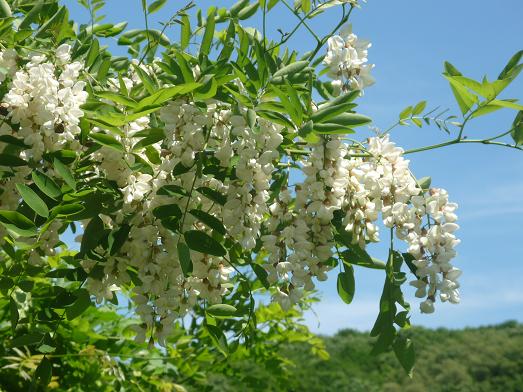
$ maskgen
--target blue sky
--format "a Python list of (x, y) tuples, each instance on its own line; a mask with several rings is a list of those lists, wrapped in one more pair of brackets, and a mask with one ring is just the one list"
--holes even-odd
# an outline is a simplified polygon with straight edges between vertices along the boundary
[[(374, 43), (369, 52), (369, 61), (376, 64), (374, 75), (378, 81), (360, 100), (360, 111), (372, 117), (376, 126), (386, 128), (396, 121), (399, 112), (405, 107), (424, 99), (433, 107), (449, 108), (452, 114), (459, 113), (446, 81), (441, 75), (444, 60), (451, 61), (464, 75), (479, 79), (485, 74), (494, 80), (509, 58), (521, 48), (523, 1), (517, 0), (489, 1), (485, 0), (393, 1), (371, 0), (354, 12), (351, 20), (356, 34)], [(523, 152), (494, 146), (461, 145), (410, 155), (411, 166), (417, 177), (432, 176), (432, 185), (448, 189), (452, 201), (459, 203), (460, 229), (458, 234), (462, 241), (455, 264), (463, 270), (460, 305), (437, 304), (436, 314), (420, 315), (416, 300), (409, 294), (413, 308), (412, 322), (418, 325), (455, 328), (496, 323), (511, 319), (523, 321), (523, 259)], [(380, 271), (357, 269), (356, 297), (351, 305), (346, 305), (337, 297), (334, 273), (328, 282), (318, 285), (323, 300), (314, 307), (316, 315), (311, 312), (306, 315), (306, 321), (313, 331), (331, 334), (342, 328), (370, 329), (378, 312), (378, 305), (384, 274)], [(410, 127), (395, 128), (391, 137), (405, 149), (447, 141), (448, 136), (434, 127)], [(467, 134), (474, 139), (498, 134), (510, 128), (515, 112), (504, 110), (474, 121), (467, 128)], [(105, 11), (109, 22), (129, 21), (129, 28), (143, 28), (143, 16), (140, 10), (140, 0), (107, 0)], [(270, 33), (275, 34), (277, 27), (286, 31), (296, 23), (294, 16), (282, 9), (276, 9), (269, 14)], [(337, 22), (339, 8), (334, 8), (311, 23), (315, 31), (324, 32)], [(301, 51), (309, 50), (315, 43), (303, 28), (288, 44)], [(153, 28), (166, 19), (185, 2), (170, 0), (167, 6), (150, 20)], [(523, 76), (502, 94), (502, 98), (523, 98)], [(87, 13), (71, 0), (67, 0), (73, 18), (80, 22), (88, 20)], [(370, 248), (374, 256), (385, 258), (386, 249), (383, 245)], [(176, 26), (168, 35), (175, 40), (179, 30)], [(244, 25), (258, 26), (258, 20), (244, 21)], [(234, 1), (219, 1), (220, 6), (230, 6)], [(217, 2), (195, 1), (203, 7)], [(110, 47), (119, 50), (113, 43)]]

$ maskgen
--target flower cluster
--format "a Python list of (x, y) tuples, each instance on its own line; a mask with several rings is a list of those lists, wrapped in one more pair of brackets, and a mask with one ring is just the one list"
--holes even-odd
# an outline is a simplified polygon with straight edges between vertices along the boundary
[[(53, 174), (53, 170), (42, 159), (44, 154), (66, 149), (79, 150), (80, 146), (78, 138), (80, 131), (79, 122), (84, 113), (79, 107), (86, 102), (88, 94), (85, 90), (85, 83), (79, 79), (83, 67), (80, 62), (71, 62), (71, 46), (63, 43), (52, 55), (32, 54), (26, 59), (20, 58), (15, 50), (9, 49), (0, 52), (0, 83), (4, 84), (6, 90), (1, 100), (0, 106), (1, 112), (0, 135), (17, 139), (27, 147), (18, 153), (18, 157), (30, 162), (47, 174)], [(11, 169), (10, 174), (2, 183), (2, 198), (0, 202), (0, 208), (14, 210), (18, 205), (20, 197), (15, 184), (25, 183), (27, 178), (31, 173), (31, 168), (27, 166), (18, 166)], [(52, 255), (56, 246), (59, 242), (59, 233), (63, 223), (56, 221), (51, 223), (41, 235), (41, 244), (38, 251), (45, 255)], [(34, 265), (40, 262), (40, 255), (33, 251), (30, 260)], [(9, 150), (8, 145), (0, 142), (0, 152)]]
[(328, 68), (328, 75), (333, 79), (332, 84), (335, 95), (352, 90), (362, 90), (366, 87), (371, 85), (375, 82), (370, 73), (375, 64), (368, 64), (368, 49), (372, 45), (368, 41), (359, 39), (352, 31), (352, 26), (348, 24), (342, 27), (339, 35), (332, 36), (328, 40), (328, 50), (323, 62)]
[[(410, 283), (417, 288), (416, 296), (427, 298), (420, 306), (422, 312), (429, 313), (433, 311), (437, 292), (442, 302), (459, 303), (458, 281), (461, 271), (451, 265), (450, 260), (456, 256), (454, 248), (459, 242), (453, 233), (458, 229), (455, 212), (457, 205), (449, 202), (446, 191), (438, 189), (423, 190), (409, 170), (409, 161), (403, 158), (403, 150), (395, 145), (387, 136), (369, 138), (366, 149), (368, 155), (356, 154), (362, 147), (355, 151), (351, 150), (337, 137), (322, 138), (321, 142), (310, 146), (311, 154), (303, 164), (304, 181), (296, 185), (296, 194), (293, 216), (280, 221), (286, 227), (277, 235), (266, 236), (267, 249), (271, 255), (266, 269), (274, 282), (282, 280), (287, 283), (273, 296), (282, 306), (287, 307), (300, 298), (299, 291), (303, 288), (310, 290), (314, 288), (313, 277), (323, 281), (330, 266), (329, 259), (333, 256), (334, 238), (332, 223), (335, 211), (341, 211), (344, 217), (342, 221), (344, 228), (351, 236), (353, 245), (364, 248), (368, 242), (379, 242), (379, 219), (381, 215), (383, 225), (395, 231), (397, 238), (406, 242), (415, 268), (416, 280)], [(277, 211), (286, 211), (289, 206), (279, 205)]]
[[(226, 259), (190, 250), (192, 270), (189, 274), (183, 270), (178, 249), (185, 240), (181, 234), (190, 230), (211, 233), (210, 228), (191, 212), (198, 210), (222, 223), (229, 236), (247, 250), (253, 249), (261, 236), (261, 225), (269, 211), (269, 191), (276, 162), (279, 158), (278, 147), (282, 141), (281, 127), (261, 118), (248, 125), (245, 112), (232, 112), (230, 105), (209, 101), (204, 108), (182, 98), (167, 103), (159, 112), (163, 135), (161, 140), (144, 148), (135, 147), (144, 136), (143, 130), (149, 126), (149, 116), (136, 120), (121, 129), (121, 135), (115, 137), (123, 147), (118, 150), (103, 146), (93, 156), (100, 163), (96, 168), (97, 174), (116, 183), (122, 195), (123, 207), (113, 216), (102, 216), (105, 226), (115, 231), (128, 226), (128, 239), (117, 253), (106, 258), (103, 264), (103, 276), (89, 277), (86, 286), (99, 301), (112, 299), (118, 289), (134, 283), (131, 298), (143, 322), (136, 329), (138, 339), (144, 339), (147, 331), (154, 331), (155, 339), (161, 343), (172, 327), (174, 320), (182, 317), (202, 300), (212, 304), (220, 303), (232, 286), (232, 267)], [(206, 173), (203, 167), (209, 159), (215, 159), (224, 171), (233, 169), (235, 175), (224, 177), (216, 173)], [(223, 204), (202, 195), (201, 189), (206, 189), (224, 198)], [(150, 172), (133, 169), (139, 161), (147, 161)], [(132, 73), (123, 79), (130, 90), (136, 81)], [(83, 266), (91, 271), (98, 263), (93, 260), (85, 260)], [(134, 280), (129, 270), (135, 271), (139, 284)], [(155, 159), (151, 159), (151, 151), (156, 152)], [(92, 132), (103, 132), (96, 127)]]
[[(39, 161), (45, 151), (56, 151), (62, 149), (67, 145), (74, 149), (78, 147), (78, 142), (74, 137), (80, 133), (79, 121), (83, 114), (80, 106), (86, 101), (88, 93), (84, 90), (85, 82), (78, 80), (83, 65), (79, 62), (70, 62), (70, 46), (65, 44), (56, 49), (54, 63), (45, 55), (36, 54), (31, 55), (28, 62), (14, 72), (9, 90), (3, 98), (2, 106), (8, 113), (7, 117), (11, 124), (19, 125), (18, 134), (30, 148), (23, 152), (22, 157)], [(15, 55), (7, 51), (2, 57), (2, 61), (12, 63)]]

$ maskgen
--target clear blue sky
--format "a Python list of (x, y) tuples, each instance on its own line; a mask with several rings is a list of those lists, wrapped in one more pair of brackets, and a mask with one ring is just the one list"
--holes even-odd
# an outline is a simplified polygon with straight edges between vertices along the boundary
[[(523, 1), (451, 0), (427, 1), (400, 0), (390, 1), (371, 0), (353, 13), (354, 33), (373, 42), (368, 61), (375, 63), (376, 85), (368, 89), (360, 102), (360, 111), (371, 116), (378, 127), (385, 128), (394, 123), (403, 108), (424, 99), (429, 100), (429, 106), (441, 106), (458, 115), (458, 110), (446, 81), (441, 76), (444, 60), (450, 61), (467, 76), (479, 78), (485, 74), (494, 80), (512, 54), (522, 48), (523, 26)], [(511, 319), (523, 321), (523, 202), (523, 152), (492, 146), (462, 145), (410, 155), (411, 165), (417, 177), (432, 176), (434, 186), (446, 188), (454, 201), (459, 203), (460, 229), (458, 234), (462, 241), (455, 264), (463, 270), (460, 305), (437, 304), (436, 314), (419, 315), (417, 300), (408, 295), (413, 306), (412, 322), (418, 325), (455, 328), (496, 323)], [(370, 329), (378, 311), (378, 303), (383, 281), (383, 272), (358, 269), (356, 296), (351, 306), (344, 305), (336, 295), (335, 276), (319, 286), (322, 301), (313, 308), (320, 318), (311, 313), (307, 314), (307, 322), (315, 332), (332, 333), (341, 328)], [(395, 129), (391, 135), (402, 147), (410, 148), (446, 141), (448, 136), (436, 128), (425, 127), (421, 129), (412, 126)], [(129, 21), (129, 28), (143, 28), (140, 0), (107, 0), (105, 11), (109, 22)], [(471, 138), (497, 134), (509, 129), (515, 112), (505, 110), (471, 123), (467, 130)], [(280, 27), (286, 32), (295, 22), (293, 16), (284, 10), (277, 9), (270, 14), (271, 33)], [(311, 24), (317, 32), (324, 32), (336, 23), (338, 8), (334, 8)], [(288, 43), (300, 51), (308, 50), (315, 44), (304, 28)], [(168, 5), (152, 18), (152, 26), (159, 28), (158, 21), (164, 21), (185, 2), (170, 0)], [(505, 98), (523, 98), (523, 76), (501, 95)], [(73, 18), (79, 22), (88, 20), (87, 14), (72, 0), (67, 0)], [(203, 7), (213, 4), (230, 6), (234, 1), (195, 1)], [(371, 248), (377, 257), (385, 258), (386, 250), (382, 245)], [(167, 33), (173, 40), (178, 35), (178, 27)], [(258, 26), (258, 20), (245, 20), (244, 25)]]

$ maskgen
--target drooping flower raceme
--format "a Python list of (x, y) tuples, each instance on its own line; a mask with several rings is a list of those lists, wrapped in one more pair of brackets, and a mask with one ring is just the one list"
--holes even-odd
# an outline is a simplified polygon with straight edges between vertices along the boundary
[(323, 62), (328, 68), (328, 75), (333, 79), (332, 84), (335, 95), (352, 90), (362, 90), (374, 83), (374, 78), (370, 75), (370, 71), (374, 68), (374, 64), (368, 64), (368, 50), (372, 44), (368, 41), (359, 39), (352, 31), (352, 25), (348, 24), (342, 27), (339, 35), (332, 36), (328, 40), (328, 50)]

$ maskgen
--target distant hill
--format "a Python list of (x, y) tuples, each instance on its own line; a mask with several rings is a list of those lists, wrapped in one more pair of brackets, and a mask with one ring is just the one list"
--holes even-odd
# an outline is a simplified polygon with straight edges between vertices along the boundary
[(243, 391), (336, 392), (493, 392), (523, 392), (523, 325), (512, 321), (499, 325), (459, 330), (414, 328), (410, 332), (416, 345), (417, 359), (414, 377), (409, 379), (391, 353), (374, 358), (369, 354), (372, 341), (368, 334), (351, 330), (344, 330), (331, 337), (324, 337), (326, 346), (331, 358), (327, 360), (322, 360), (312, 355), (308, 346), (301, 344), (292, 345), (285, 350), (294, 363), (283, 389), (272, 372), (248, 363), (243, 364), (245, 377), (241, 379), (227, 378), (221, 375), (212, 376), (209, 381), (217, 391), (229, 392)]

